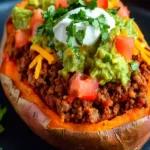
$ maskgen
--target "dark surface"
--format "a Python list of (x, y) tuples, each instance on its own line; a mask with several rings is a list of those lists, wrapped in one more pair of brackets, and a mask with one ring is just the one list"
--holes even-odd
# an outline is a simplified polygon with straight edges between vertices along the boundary
[[(0, 135), (0, 147), (1, 147), (5, 150), (54, 150), (54, 149), (34, 134), (32, 132), (25, 124), (17, 115), (14, 111), (12, 107), (9, 103), (3, 92), (2, 88), (0, 86), (0, 104), (2, 104), (2, 106), (7, 106), (8, 110), (2, 122), (6, 130), (1, 134)], [(129, 3), (127, 2), (132, 13), (131, 12), (132, 17), (134, 17), (137, 23), (138, 23), (145, 35), (146, 40), (150, 43), (150, 12), (148, 9), (150, 6), (145, 5), (144, 9), (138, 8), (139, 7), (134, 7)], [(7, 17), (9, 16), (11, 9), (15, 3), (19, 1), (20, 0), (0, 0), (0, 15), (1, 13), (0, 20), (0, 38), (2, 37), (3, 25)], [(150, 150), (150, 141), (148, 141), (141, 150)], [(138, 6), (140, 2), (144, 2), (144, 0), (138, 1), (132, 0), (133, 4), (137, 4)], [(150, 0), (145, 0), (146, 4), (150, 4)], [(142, 4), (143, 7), (143, 3)]]

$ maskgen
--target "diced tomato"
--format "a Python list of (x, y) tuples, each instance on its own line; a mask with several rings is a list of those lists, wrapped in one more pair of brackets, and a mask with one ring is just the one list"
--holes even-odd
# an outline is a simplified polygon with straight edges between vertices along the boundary
[(90, 77), (82, 73), (78, 72), (76, 72), (71, 78), (69, 84), (69, 95), (77, 97), (83, 100), (89, 100), (93, 101), (97, 98), (98, 86), (98, 82), (97, 80)]
[(108, 9), (108, 0), (97, 0), (97, 3), (98, 7), (106, 9), (107, 7)]
[(66, 100), (70, 105), (75, 99), (75, 97), (73, 96), (68, 96)]
[(139, 103), (142, 105), (144, 105), (145, 104), (145, 100), (141, 99), (139, 99), (138, 102)]
[(126, 101), (128, 97), (128, 95), (127, 94), (123, 94), (122, 99), (122, 101)]
[(37, 30), (38, 28), (41, 24), (41, 22), (35, 22), (32, 27), (32, 37), (33, 37), (37, 34)]
[[(105, 8), (104, 9), (108, 8), (108, 0), (97, 0), (97, 6), (101, 8)], [(87, 3), (88, 3), (92, 0), (83, 0)]]
[(18, 30), (20, 29), (16, 30), (15, 37), (15, 46), (16, 48), (20, 48), (27, 44), (29, 42), (30, 32), (29, 30)]
[(128, 17), (130, 13), (130, 12), (126, 6), (124, 6), (122, 2), (120, 2), (118, 3), (118, 7), (120, 7), (120, 8), (118, 12), (118, 15), (123, 18), (126, 17)]
[(67, 0), (55, 0), (55, 8), (58, 9), (60, 7), (65, 8), (69, 7), (69, 3), (68, 5)]
[(109, 107), (113, 105), (113, 101), (111, 99), (107, 99), (104, 103), (103, 105), (106, 107)]
[(117, 51), (123, 56), (125, 56), (123, 57), (127, 60), (131, 60), (132, 58), (132, 53), (134, 46), (134, 39), (131, 37), (116, 37), (115, 39)]
[(43, 24), (44, 20), (42, 17), (42, 14), (43, 10), (38, 8), (34, 13), (31, 19), (30, 25), (32, 32), (32, 36), (36, 35), (37, 28), (42, 24)]

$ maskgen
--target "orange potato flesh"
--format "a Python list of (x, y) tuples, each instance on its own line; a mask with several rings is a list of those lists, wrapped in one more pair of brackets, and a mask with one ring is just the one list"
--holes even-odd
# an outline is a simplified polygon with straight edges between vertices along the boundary
[[(6, 60), (5, 62), (4, 60), (1, 68), (0, 73), (4, 74), (11, 78), (18, 89), (24, 92), (21, 92), (21, 97), (31, 102), (33, 102), (41, 109), (43, 113), (52, 119), (49, 125), (50, 129), (51, 127), (60, 128), (64, 128), (77, 131), (98, 131), (112, 129), (112, 128), (120, 126), (129, 122), (131, 122), (143, 117), (149, 115), (149, 108), (145, 108), (139, 109), (138, 108), (131, 110), (127, 111), (124, 115), (118, 116), (111, 120), (107, 120), (94, 124), (82, 124), (66, 123), (62, 122), (60, 117), (53, 111), (48, 108), (34, 92), (25, 82), (20, 82), (20, 74), (18, 73), (18, 69), (14, 62), (10, 60)], [(150, 90), (148, 92), (148, 97), (150, 97)], [(150, 83), (149, 81), (148, 87), (150, 88)], [(150, 98), (148, 103), (150, 104)]]

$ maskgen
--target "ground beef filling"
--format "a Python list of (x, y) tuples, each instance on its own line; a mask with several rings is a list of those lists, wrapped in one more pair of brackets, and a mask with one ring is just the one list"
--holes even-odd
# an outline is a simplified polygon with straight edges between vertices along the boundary
[(133, 57), (134, 60), (140, 62), (140, 68), (137, 74), (133, 73), (132, 72), (131, 79), (126, 86), (123, 86), (119, 83), (108, 83), (104, 86), (99, 86), (98, 97), (94, 102), (89, 101), (85, 100), (81, 100), (77, 98), (71, 103), (68, 99), (68, 95), (67, 91), (68, 83), (63, 77), (58, 74), (58, 70), (62, 69), (62, 66), (60, 62), (58, 62), (50, 66), (45, 59), (43, 62), (42, 67), (39, 78), (36, 80), (34, 77), (34, 69), (29, 70), (28, 67), (32, 60), (37, 56), (37, 52), (30, 51), (30, 44), (20, 49), (12, 49), (11, 54), (11, 58), (16, 62), (20, 69), (22, 80), (27, 80), (28, 83), (40, 97), (49, 107), (51, 109), (61, 116), (62, 120), (66, 122), (83, 123), (95, 123), (104, 120), (113, 118), (126, 112), (127, 110), (135, 108), (147, 107), (147, 97), (146, 95), (148, 90), (147, 85), (148, 81), (148, 77), (150, 74), (150, 69), (145, 62), (142, 61), (139, 55)]

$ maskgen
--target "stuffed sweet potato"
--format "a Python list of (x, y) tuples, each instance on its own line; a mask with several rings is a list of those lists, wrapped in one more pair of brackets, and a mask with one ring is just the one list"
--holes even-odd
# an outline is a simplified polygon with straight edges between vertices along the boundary
[(63, 1), (29, 0), (25, 0), (13, 9), (12, 14), (7, 22), (4, 36), (1, 48), (1, 58), (0, 79), (5, 93), (15, 110), (31, 129), (38, 135), (52, 145), (60, 149), (112, 149), (117, 150), (127, 149), (131, 150), (136, 149), (140, 149), (150, 136), (150, 129), (149, 125), (150, 121), (149, 115), (150, 95), (150, 83), (149, 83), (150, 69), (149, 62), (150, 50), (138, 26), (129, 16), (129, 9), (117, 0), (110, 1), (106, 0), (94, 1)]

